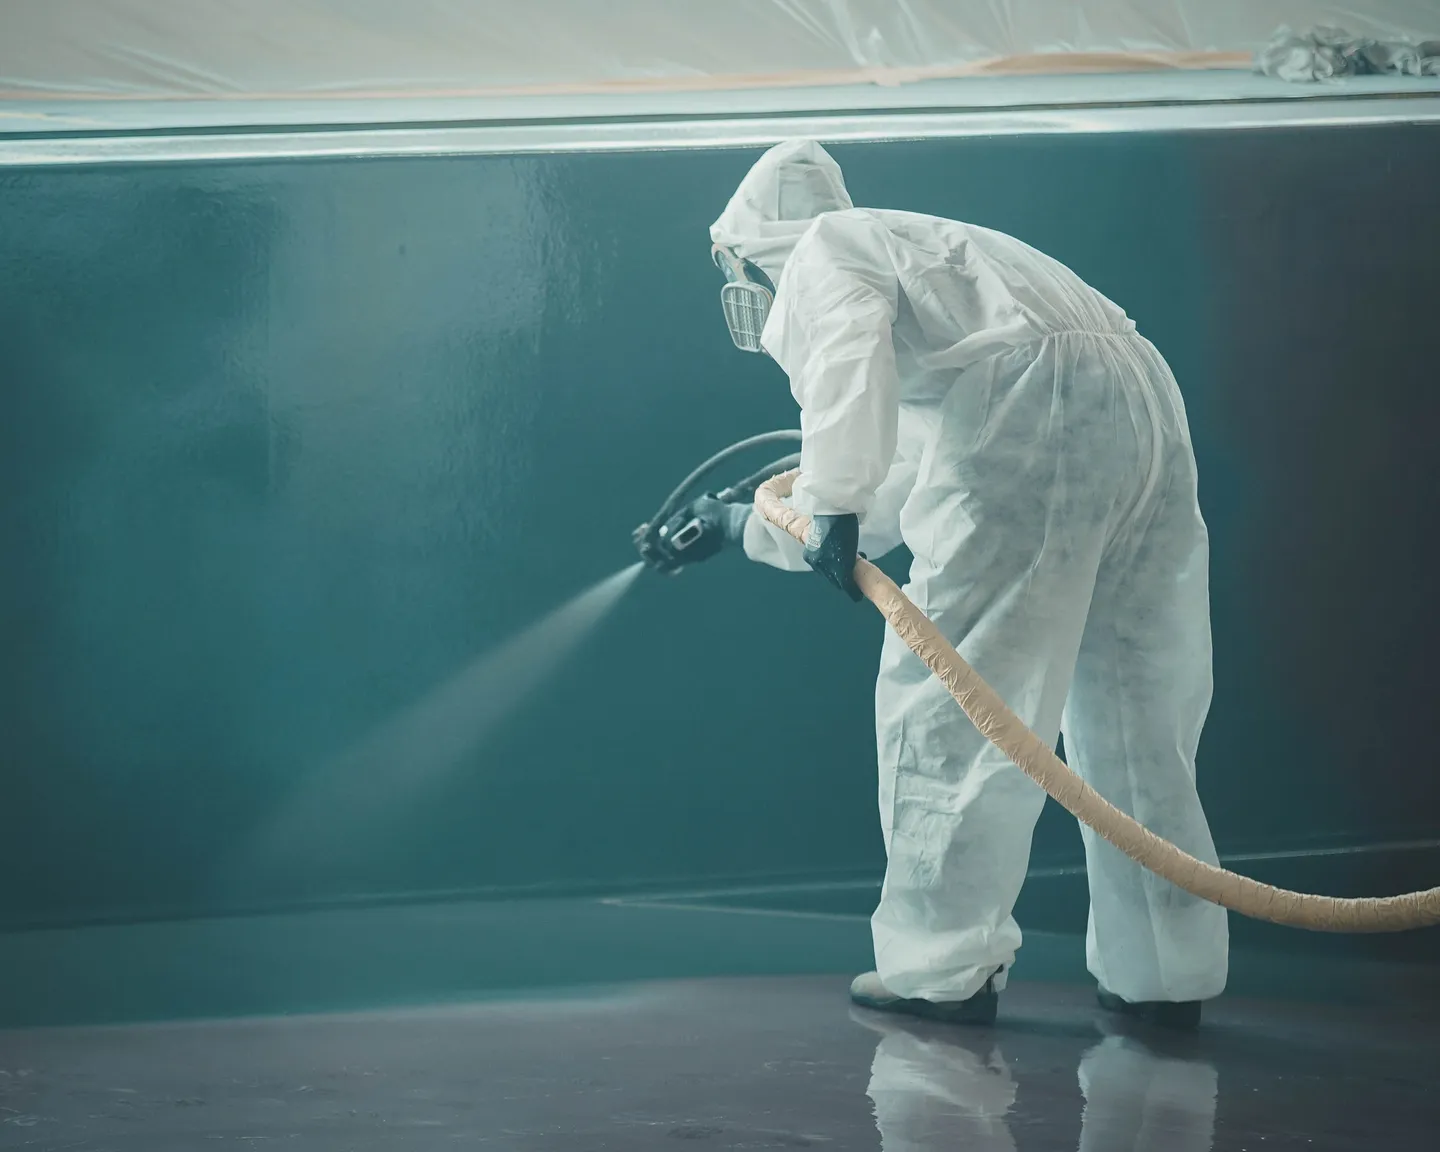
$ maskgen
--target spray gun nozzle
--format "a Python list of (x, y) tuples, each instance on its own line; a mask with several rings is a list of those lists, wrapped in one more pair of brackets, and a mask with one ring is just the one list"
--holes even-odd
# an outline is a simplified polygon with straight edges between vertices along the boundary
[(666, 540), (666, 526), (645, 522), (632, 531), (632, 540), (644, 565), (654, 571), (675, 575), (679, 573), (679, 566), (675, 561), (670, 545)]

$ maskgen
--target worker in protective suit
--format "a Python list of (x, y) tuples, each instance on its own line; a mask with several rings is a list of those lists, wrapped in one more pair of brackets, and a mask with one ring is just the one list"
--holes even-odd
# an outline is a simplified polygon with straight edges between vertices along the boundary
[[(804, 435), (793, 504), (815, 519), (805, 547), (745, 508), (702, 498), (679, 515), (700, 518), (755, 559), (792, 572), (813, 568), (857, 600), (856, 553), (877, 557), (904, 543), (914, 556), (906, 592), (1009, 705), (1052, 748), (1062, 731), (1070, 764), (1112, 803), (1195, 857), (1214, 864), (1217, 856), (1195, 786), (1195, 754), (1212, 693), (1207, 531), (1198, 506), (1196, 468), (1182, 398), (1167, 364), (1122, 310), (1059, 263), (1015, 239), (985, 228), (915, 213), (854, 208), (835, 160), (813, 141), (789, 141), (770, 150), (752, 168), (711, 230), (726, 319), (737, 346), (769, 354), (789, 375)], [(989, 1023), (1022, 936), (1012, 916), (1045, 794), (982, 736), (940, 683), (895, 634), (886, 634), (876, 692), (880, 810), (888, 866), (873, 926), (876, 971), (857, 978), (851, 996), (861, 1005), (964, 1022)], [(1226, 911), (1171, 886), (1083, 828), (1091, 897), (1086, 956), (1104, 1006), (1184, 1028), (1199, 1023), (1200, 1003), (1221, 993), (1228, 970)]]

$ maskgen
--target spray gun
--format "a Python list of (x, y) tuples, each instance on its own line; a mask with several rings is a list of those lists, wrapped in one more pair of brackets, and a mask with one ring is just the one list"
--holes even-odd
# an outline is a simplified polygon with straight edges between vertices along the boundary
[[(801, 439), (800, 430), (780, 430), (752, 436), (728, 446), (699, 465), (673, 490), (653, 516), (634, 530), (632, 539), (643, 562), (654, 570), (676, 575), (698, 547), (702, 552), (715, 543), (708, 535), (718, 530), (698, 517), (684, 515), (680, 509), (690, 491), (705, 477), (738, 455), (759, 447), (781, 443), (798, 443)], [(799, 462), (799, 453), (790, 453), (715, 494), (715, 498), (724, 503), (750, 503), (760, 485), (773, 477), (796, 467)]]

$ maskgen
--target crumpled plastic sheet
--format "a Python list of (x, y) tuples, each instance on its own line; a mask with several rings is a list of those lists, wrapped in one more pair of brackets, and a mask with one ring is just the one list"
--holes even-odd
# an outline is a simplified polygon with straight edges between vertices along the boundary
[(1360, 75), (1440, 76), (1440, 41), (1379, 40), (1353, 36), (1341, 28), (1317, 27), (1304, 35), (1282, 26), (1256, 57), (1256, 70), (1266, 75), (1293, 82), (1315, 82)]

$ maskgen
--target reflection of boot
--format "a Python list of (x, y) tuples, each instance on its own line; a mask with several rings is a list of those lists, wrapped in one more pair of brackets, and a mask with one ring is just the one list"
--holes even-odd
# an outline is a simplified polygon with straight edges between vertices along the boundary
[(1097, 998), (1101, 1006), (1107, 1010), (1165, 1028), (1188, 1031), (1198, 1028), (1202, 1017), (1202, 1001), (1175, 1002), (1146, 1002), (1132, 1003), (1097, 985)]
[(1015, 1144), (1004, 1118), (1016, 1100), (1016, 1087), (1000, 1048), (976, 1037), (963, 1044), (954, 1032), (911, 1031), (899, 1020), (858, 1013), (854, 1017), (882, 1036), (876, 1050), (868, 1092), (874, 1107), (883, 1152), (929, 1152), (937, 1148), (962, 1149), (966, 1152), (1014, 1152)]
[(998, 1007), (998, 993), (994, 987), (995, 975), (990, 977), (980, 991), (964, 1001), (936, 1002), (920, 999), (904, 999), (890, 992), (881, 981), (877, 973), (870, 972), (857, 977), (851, 987), (851, 1000), (859, 1006), (877, 1011), (903, 1014), (946, 1023), (986, 1026), (995, 1023)]
[(1079, 1152), (1210, 1152), (1213, 1142), (1217, 1094), (1217, 1071), (1205, 1061), (1160, 1056), (1135, 1039), (1112, 1035), (1085, 1053), (1079, 1066), (1079, 1084), (1085, 1099)]

